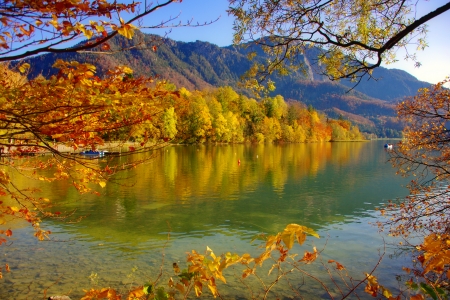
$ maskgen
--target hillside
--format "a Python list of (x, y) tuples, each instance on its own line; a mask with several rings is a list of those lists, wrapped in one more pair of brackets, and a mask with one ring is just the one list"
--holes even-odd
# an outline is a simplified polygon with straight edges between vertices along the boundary
[[(205, 42), (198, 41), (189, 43), (175, 41), (147, 34), (137, 33), (132, 41), (118, 36), (110, 41), (111, 53), (101, 54), (96, 50), (84, 53), (71, 53), (59, 55), (47, 54), (27, 59), (32, 66), (29, 77), (34, 77), (40, 74), (47, 76), (56, 72), (51, 66), (58, 59), (83, 61), (96, 65), (100, 76), (113, 66), (120, 65), (127, 65), (135, 71), (135, 76), (157, 76), (170, 81), (178, 87), (184, 87), (189, 90), (202, 89), (223, 86), (230, 86), (239, 91), (246, 93), (247, 91), (239, 90), (238, 84), (240, 77), (251, 65), (246, 55), (248, 49), (233, 46), (221, 47)], [(401, 126), (395, 122), (395, 102), (407, 96), (413, 96), (419, 88), (429, 85), (401, 70), (378, 68), (373, 75), (379, 80), (363, 80), (350, 91), (355, 84), (349, 81), (333, 82), (319, 75), (320, 71), (314, 60), (318, 50), (312, 49), (306, 52), (303, 58), (307, 67), (307, 73), (295, 72), (282, 78), (276, 77), (272, 78), (277, 88), (274, 94), (280, 94), (287, 100), (294, 100), (303, 102), (327, 113), (332, 117), (341, 115), (360, 125), (363, 130), (382, 136), (398, 136)], [(264, 59), (263, 52), (257, 51), (261, 56), (257, 59)]]

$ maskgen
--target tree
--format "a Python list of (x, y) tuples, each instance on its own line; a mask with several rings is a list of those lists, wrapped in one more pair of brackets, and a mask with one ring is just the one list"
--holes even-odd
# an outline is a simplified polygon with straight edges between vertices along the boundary
[[(105, 139), (115, 138), (116, 149), (124, 154), (137, 153), (146, 153), (161, 145), (176, 134), (176, 116), (172, 108), (180, 95), (163, 82), (155, 82), (153, 78), (134, 78), (132, 70), (126, 67), (118, 67), (111, 69), (103, 79), (95, 75), (96, 66), (75, 62), (56, 61), (54, 67), (59, 69), (59, 73), (47, 79), (42, 76), (29, 80), (24, 76), (30, 65), (18, 62), (14, 71), (5, 63), (0, 66), (0, 150), (9, 159), (0, 161), (0, 224), (7, 224), (7, 216), (25, 219), (36, 229), (35, 235), (42, 240), (49, 232), (41, 230), (39, 224), (43, 217), (59, 218), (59, 213), (48, 212), (49, 200), (38, 196), (34, 190), (20, 188), (11, 176), (15, 171), (44, 182), (68, 179), (79, 192), (95, 192), (92, 183), (104, 187), (108, 179), (118, 171), (132, 167), (149, 158), (145, 155), (132, 164), (123, 163), (119, 167), (112, 159), (101, 164), (83, 157), (69, 154), (81, 147), (95, 151), (105, 143)], [(92, 1), (72, 0), (44, 1), (5, 0), (0, 8), (0, 62), (16, 61), (31, 56), (48, 52), (55, 53), (78, 52), (93, 49), (97, 53), (110, 51), (109, 40), (118, 34), (131, 39), (138, 28), (161, 28), (179, 26), (191, 26), (190, 22), (171, 25), (176, 16), (152, 25), (133, 24), (156, 11), (181, 0), (168, 0), (147, 5), (138, 2), (126, 3), (109, 2), (105, 0)], [(22, 155), (51, 154), (40, 160), (22, 160)], [(132, 137), (137, 137), (141, 143), (122, 150), (126, 141)], [(0, 231), (0, 244), (6, 241), (2, 236), (10, 236), (12, 231)]]
[[(450, 81), (448, 79), (429, 88), (420, 89), (417, 95), (398, 104), (397, 108), (399, 119), (407, 124), (403, 132), (405, 138), (390, 152), (390, 160), (394, 166), (398, 168), (398, 173), (404, 176), (414, 176), (408, 187), (411, 195), (399, 201), (391, 201), (380, 211), (388, 217), (388, 221), (380, 225), (388, 225), (391, 234), (404, 237), (407, 244), (414, 247), (417, 251), (412, 254), (418, 263), (413, 270), (405, 269), (409, 273), (414, 274), (414, 280), (411, 278), (408, 284), (412, 289), (420, 289), (435, 299), (441, 299), (448, 298), (450, 274), (450, 188), (448, 184), (450, 176), (449, 120), (450, 116), (450, 91), (443, 86)], [(421, 236), (423, 240), (420, 245), (414, 245), (410, 237), (416, 237)]]
[(429, 88), (421, 89), (415, 97), (401, 102), (397, 107), (399, 118), (407, 124), (403, 132), (404, 138), (391, 153), (391, 161), (403, 176), (414, 176), (409, 186), (411, 195), (399, 206), (392, 204), (395, 208), (392, 223), (394, 225), (393, 232), (400, 234), (415, 232), (446, 234), (450, 234), (450, 190), (448, 184), (450, 177), (450, 130), (449, 126), (450, 112), (450, 91), (443, 86), (450, 81), (448, 79)]
[[(149, 5), (136, 2), (130, 4), (114, 2), (109, 2), (105, 0), (92, 1), (72, 0), (50, 1), (27, 1), (23, 0), (13, 1), (6, 0), (0, 8), (0, 20), (1, 24), (0, 37), (0, 61), (11, 61), (46, 52), (57, 53), (84, 51), (99, 46), (104, 51), (109, 50), (108, 40), (119, 34), (131, 39), (138, 27), (132, 23), (138, 22), (143, 18), (173, 3), (180, 2), (182, 0), (167, 0), (163, 2)], [(174, 26), (170, 23), (178, 17), (176, 16), (163, 21), (146, 26), (139, 26), (139, 28), (162, 28)], [(189, 22), (175, 26), (191, 26)], [(74, 43), (82, 40), (83, 42), (76, 44)]]
[[(1, 159), (0, 184), (0, 218), (2, 224), (12, 217), (25, 219), (32, 224), (39, 239), (43, 239), (49, 233), (40, 229), (39, 224), (42, 217), (59, 217), (59, 213), (47, 211), (49, 200), (38, 196), (34, 190), (19, 187), (11, 175), (16, 171), (25, 176), (44, 182), (51, 182), (59, 180), (69, 180), (80, 193), (95, 192), (94, 185), (104, 187), (108, 179), (118, 171), (134, 167), (135, 163), (129, 164), (112, 160), (105, 160), (102, 164), (79, 155), (70, 154), (79, 147), (96, 150), (105, 143), (103, 136), (119, 131), (131, 132), (133, 127), (159, 117), (164, 113), (168, 97), (177, 96), (177, 93), (164, 90), (164, 84), (154, 84), (151, 78), (132, 78), (130, 68), (120, 67), (110, 71), (107, 77), (102, 79), (95, 76), (95, 66), (73, 62), (58, 61), (55, 65), (61, 71), (48, 79), (41, 77), (29, 81), (5, 67), (0, 71), (0, 147), (2, 154), (8, 155), (8, 159)], [(137, 153), (149, 152), (155, 145), (146, 145), (149, 135), (144, 133), (147, 138), (135, 149)], [(45, 158), (32, 160), (22, 159), (24, 155), (32, 155), (48, 153)], [(126, 133), (122, 140), (116, 141), (118, 150), (127, 139)], [(161, 145), (165, 140), (158, 139), (157, 145)], [(0, 244), (7, 241), (0, 236)], [(10, 232), (0, 232), (8, 236)]]
[[(415, 2), (390, 0), (386, 1), (374, 0), (363, 0), (341, 1), (335, 0), (319, 1), (297, 0), (230, 0), (231, 7), (229, 13), (235, 16), (235, 43), (239, 44), (248, 42), (260, 45), (264, 51), (272, 56), (267, 62), (257, 62), (247, 75), (256, 76), (256, 81), (261, 82), (274, 72), (285, 74), (289, 67), (303, 67), (302, 56), (306, 50), (312, 47), (320, 48), (318, 59), (323, 67), (322, 71), (332, 80), (344, 78), (361, 79), (364, 75), (368, 75), (383, 62), (390, 63), (395, 61), (395, 51), (413, 42), (417, 43), (421, 49), (426, 48), (426, 23), (450, 9), (450, 2), (418, 18), (414, 17), (418, 14)], [(410, 53), (407, 57), (414, 60), (414, 54)]]

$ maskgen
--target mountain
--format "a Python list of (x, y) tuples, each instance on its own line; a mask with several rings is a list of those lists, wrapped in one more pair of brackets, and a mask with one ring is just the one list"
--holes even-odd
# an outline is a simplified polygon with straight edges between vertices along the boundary
[[(110, 54), (100, 54), (98, 50), (89, 51), (82, 53), (46, 54), (30, 58), (26, 60), (32, 66), (29, 76), (34, 77), (40, 74), (46, 76), (56, 73), (52, 66), (56, 59), (75, 60), (94, 64), (97, 68), (100, 77), (108, 70), (117, 65), (126, 65), (132, 68), (137, 76), (157, 76), (170, 81), (179, 87), (184, 87), (189, 90), (210, 88), (221, 86), (230, 86), (239, 92), (248, 93), (238, 87), (240, 77), (251, 67), (252, 62), (247, 59), (248, 49), (234, 46), (222, 47), (200, 41), (185, 43), (138, 32), (132, 40), (118, 36), (109, 41)], [(377, 80), (362, 80), (357, 86), (349, 81), (332, 82), (320, 74), (320, 67), (315, 62), (318, 52), (314, 48), (307, 51), (302, 58), (306, 66), (305, 72), (297, 71), (282, 77), (271, 76), (277, 88), (274, 94), (280, 94), (287, 100), (301, 101), (327, 113), (331, 117), (345, 117), (358, 124), (362, 130), (390, 137), (398, 136), (402, 126), (395, 121), (395, 103), (405, 97), (414, 95), (419, 88), (429, 86), (429, 83), (420, 81), (406, 72), (394, 69), (378, 68), (372, 74)], [(256, 49), (258, 54), (257, 59), (266, 59), (267, 57), (260, 49)]]

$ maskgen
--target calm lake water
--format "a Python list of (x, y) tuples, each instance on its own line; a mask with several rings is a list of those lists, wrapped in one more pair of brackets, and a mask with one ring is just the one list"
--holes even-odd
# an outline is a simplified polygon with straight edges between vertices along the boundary
[[(13, 224), (12, 245), (0, 247), (0, 265), (9, 264), (11, 270), (0, 283), (0, 299), (39, 299), (53, 295), (64, 294), (76, 299), (83, 295), (83, 289), (109, 286), (125, 291), (131, 286), (153, 281), (157, 278), (164, 257), (162, 284), (166, 284), (168, 276), (173, 276), (172, 263), (177, 262), (183, 268), (187, 252), (194, 250), (202, 252), (209, 246), (217, 255), (229, 251), (241, 254), (248, 252), (254, 255), (262, 252), (257, 247), (258, 241), (251, 243), (253, 237), (262, 232), (274, 234), (291, 222), (314, 228), (320, 235), (321, 240), (309, 236), (305, 246), (293, 248), (301, 257), (305, 250), (311, 251), (313, 246), (323, 250), (324, 264), (331, 258), (340, 261), (355, 280), (360, 279), (376, 265), (386, 243), (386, 254), (376, 272), (382, 284), (394, 289), (400, 284), (394, 278), (408, 262), (405, 257), (394, 255), (395, 248), (388, 244), (398, 242), (378, 233), (376, 226), (369, 224), (375, 222), (379, 216), (373, 209), (390, 199), (406, 196), (406, 180), (395, 175), (395, 171), (387, 162), (388, 154), (382, 146), (386, 141), (375, 142), (274, 145), (175, 146), (157, 151), (155, 158), (144, 165), (122, 175), (125, 179), (98, 189), (102, 196), (80, 195), (64, 181), (43, 188), (46, 196), (56, 203), (54, 210), (65, 212), (75, 211), (72, 220), (84, 215), (82, 222), (67, 222), (45, 221), (41, 226), (52, 231), (51, 241), (40, 242), (35, 239), (28, 225), (18, 222)], [(241, 270), (231, 269), (225, 276), (229, 281), (227, 285), (219, 284), (219, 290), (226, 299), (249, 299), (251, 295), (245, 286), (238, 282)], [(313, 284), (305, 284), (303, 276), (297, 275), (291, 282), (308, 299), (328, 298), (326, 293)], [(291, 299), (293, 293), (281, 283), (271, 298)], [(308, 272), (326, 280), (327, 275), (319, 262), (306, 267)], [(362, 298), (371, 298), (361, 293)], [(210, 295), (205, 286), (205, 294)], [(251, 289), (258, 290), (256, 285)]]

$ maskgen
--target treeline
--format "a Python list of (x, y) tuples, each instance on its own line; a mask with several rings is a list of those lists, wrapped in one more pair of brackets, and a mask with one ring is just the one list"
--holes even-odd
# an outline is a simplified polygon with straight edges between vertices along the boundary
[[(221, 88), (198, 91), (189, 91), (184, 88), (179, 89), (179, 98), (173, 97), (167, 99), (165, 108), (154, 118), (141, 125), (132, 128), (131, 132), (116, 132), (112, 135), (121, 134), (128, 134), (130, 139), (134, 141), (164, 140), (179, 143), (241, 143), (245, 142), (260, 143), (266, 142), (273, 143), (298, 143), (309, 142), (365, 140), (364, 136), (359, 130), (357, 126), (352, 125), (350, 121), (340, 118), (336, 120), (328, 118), (325, 114), (319, 112), (311, 106), (307, 107), (299, 101), (286, 102), (282, 96), (268, 97), (263, 98), (259, 101), (237, 93), (230, 87), (219, 87)], [(166, 88), (170, 90), (177, 90), (173, 84), (167, 84)], [(109, 136), (110, 139), (119, 137)]]

